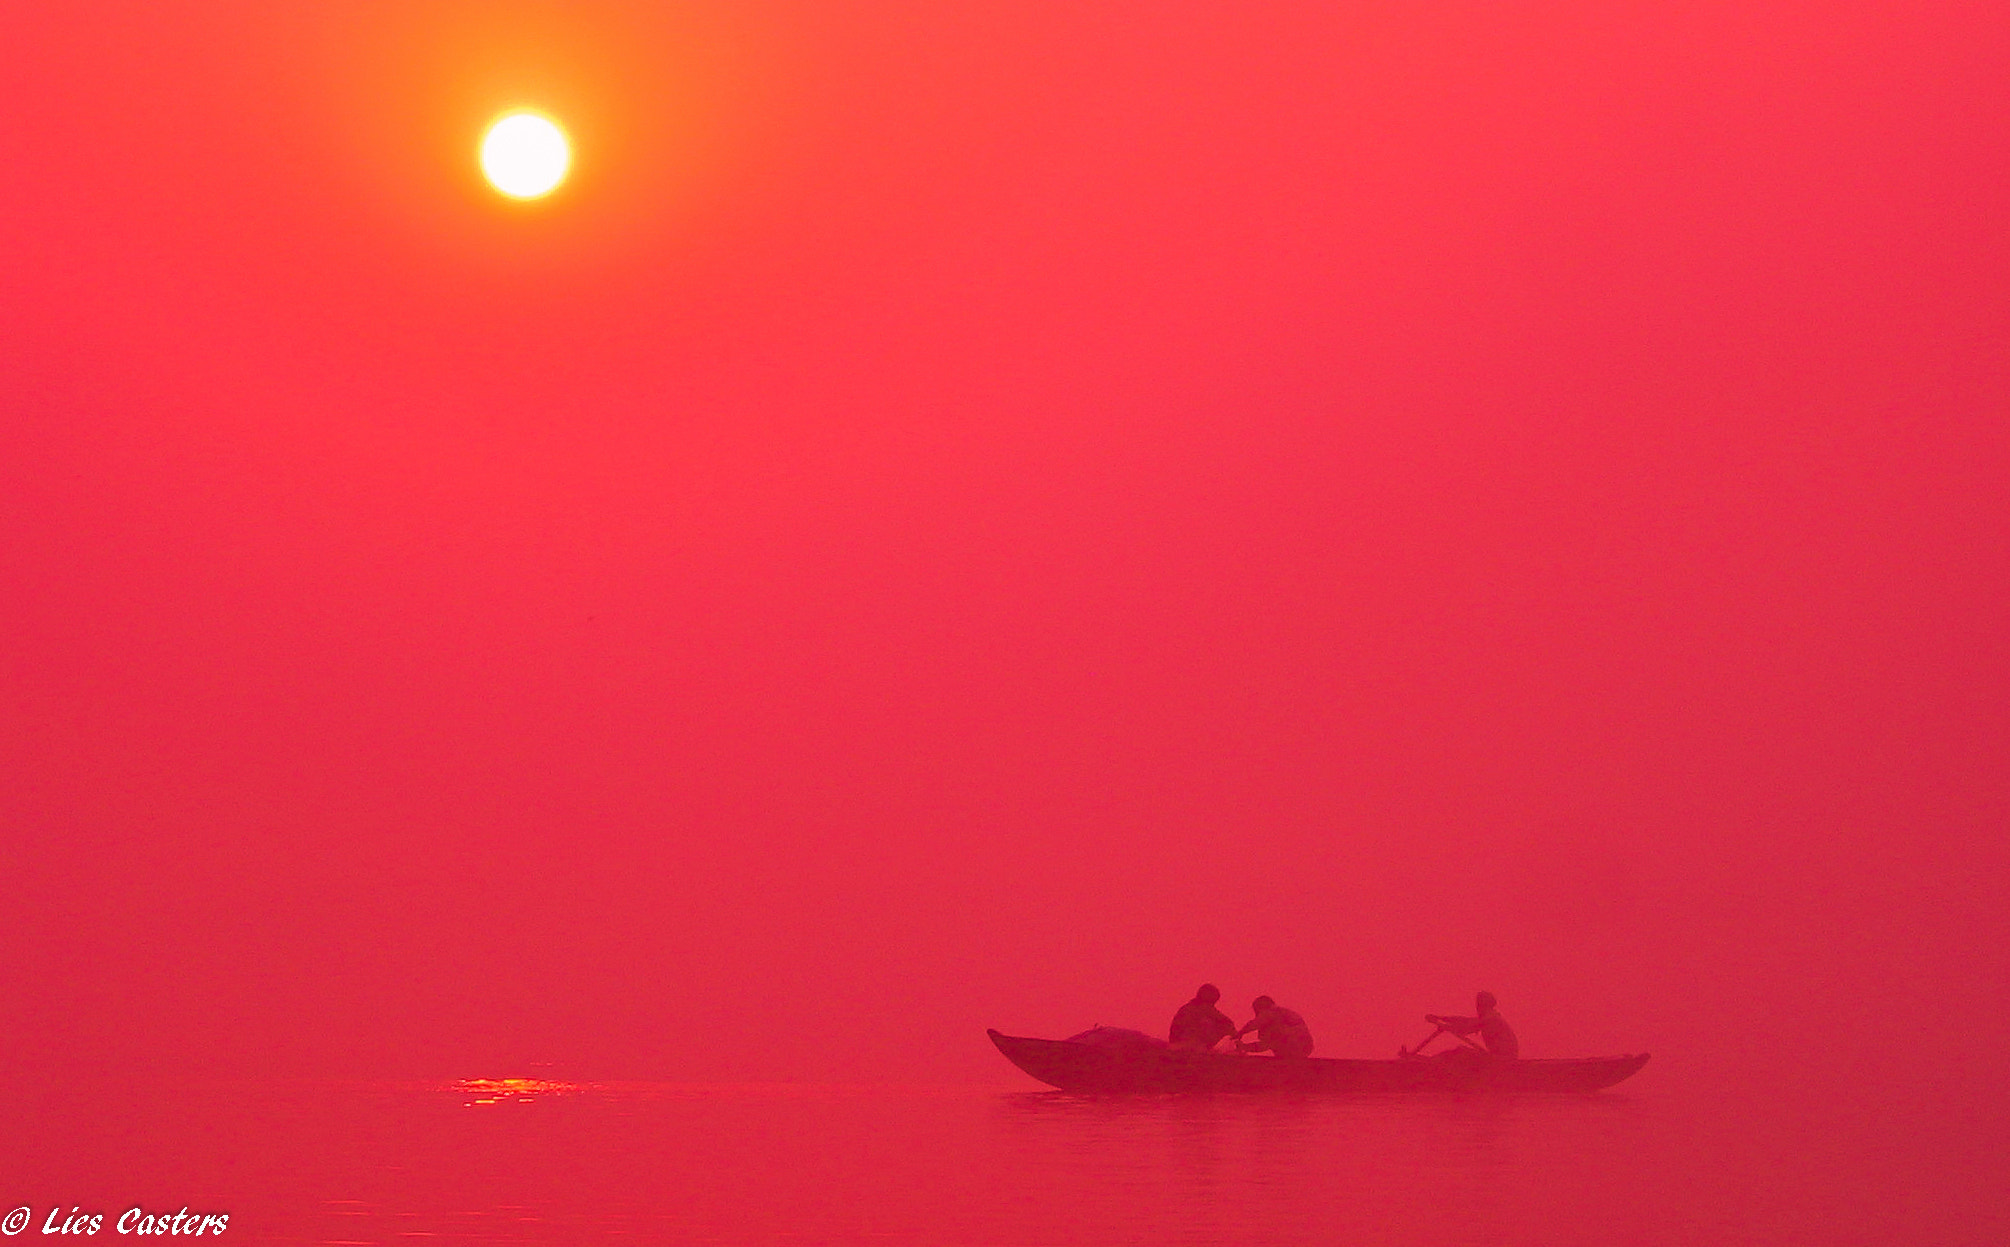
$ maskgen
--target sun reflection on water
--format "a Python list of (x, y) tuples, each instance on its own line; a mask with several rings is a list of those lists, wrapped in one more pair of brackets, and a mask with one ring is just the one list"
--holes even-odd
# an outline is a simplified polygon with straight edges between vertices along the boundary
[(507, 1103), (529, 1103), (540, 1097), (581, 1094), (591, 1089), (589, 1084), (584, 1084), (535, 1078), (462, 1079), (453, 1084), (453, 1090), (471, 1097), (467, 1102), (468, 1107)]

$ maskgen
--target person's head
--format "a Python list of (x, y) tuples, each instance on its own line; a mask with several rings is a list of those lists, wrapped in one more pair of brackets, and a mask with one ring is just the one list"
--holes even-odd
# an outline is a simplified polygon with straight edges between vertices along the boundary
[(1264, 995), (1256, 998), (1252, 1004), (1252, 1010), (1258, 1014), (1266, 1013), (1276, 1007), (1275, 1002), (1271, 997)]
[(1221, 997), (1220, 989), (1211, 983), (1204, 983), (1199, 987), (1195, 998), (1205, 1004), (1212, 1005), (1218, 1002)]
[(1497, 1008), (1497, 1000), (1491, 992), (1485, 991), (1479, 991), (1476, 997), (1476, 1012), (1484, 1014)]

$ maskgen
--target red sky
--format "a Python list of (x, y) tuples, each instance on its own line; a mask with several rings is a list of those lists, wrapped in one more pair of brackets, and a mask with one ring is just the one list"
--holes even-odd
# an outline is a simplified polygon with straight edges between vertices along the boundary
[[(3, 1056), (9, 1068), (287, 1070), (414, 1076), (520, 1073), (533, 1061), (614, 1077), (1003, 1077), (981, 1027), (1063, 1035), (1098, 1021), (1158, 1027), (1202, 977), (1304, 1010), (1328, 1054), (1377, 1055), (1487, 985), (1538, 1055), (1650, 1049), (1702, 1066), (1813, 1042), (1844, 1062), (1948, 1039), (1949, 1020), (1994, 1003), (2006, 965), (2006, 290), (2006, 15), (1984, 3), (989, 3), (357, 3), (12, 4), (0, 16), (1, 291), (0, 662)], [(472, 156), (484, 120), (517, 103), (559, 115), (579, 142), (574, 182), (530, 208), (484, 192)]]

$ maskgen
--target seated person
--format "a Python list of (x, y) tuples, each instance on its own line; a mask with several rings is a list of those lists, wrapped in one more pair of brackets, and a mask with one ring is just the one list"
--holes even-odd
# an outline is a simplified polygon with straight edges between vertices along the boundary
[(1220, 990), (1212, 984), (1203, 984), (1197, 991), (1195, 997), (1180, 1008), (1171, 1022), (1169, 1040), (1174, 1049), (1196, 1051), (1211, 1051), (1220, 1041), (1236, 1034), (1235, 1024), (1216, 1007), (1221, 995)]
[(1427, 1014), (1424, 1021), (1443, 1028), (1453, 1034), (1464, 1036), (1477, 1032), (1492, 1056), (1510, 1058), (1518, 1057), (1518, 1041), (1512, 1029), (1498, 1011), (1496, 998), (1489, 992), (1481, 991), (1476, 996), (1476, 1017), (1462, 1017)]
[[(1313, 1039), (1305, 1020), (1296, 1012), (1278, 1005), (1269, 996), (1259, 996), (1252, 1005), (1255, 1018), (1235, 1033), (1239, 1052), (1269, 1051), (1276, 1057), (1307, 1058), (1313, 1050)], [(1242, 1037), (1253, 1029), (1257, 1034), (1257, 1042), (1249, 1044), (1242, 1043)]]

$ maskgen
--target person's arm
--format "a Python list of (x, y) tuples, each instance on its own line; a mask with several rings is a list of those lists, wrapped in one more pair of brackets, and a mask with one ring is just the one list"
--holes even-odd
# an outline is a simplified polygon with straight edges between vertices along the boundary
[(1457, 1035), (1470, 1035), (1480, 1030), (1480, 1019), (1467, 1017), (1426, 1015), (1426, 1022), (1441, 1026), (1450, 1033)]

